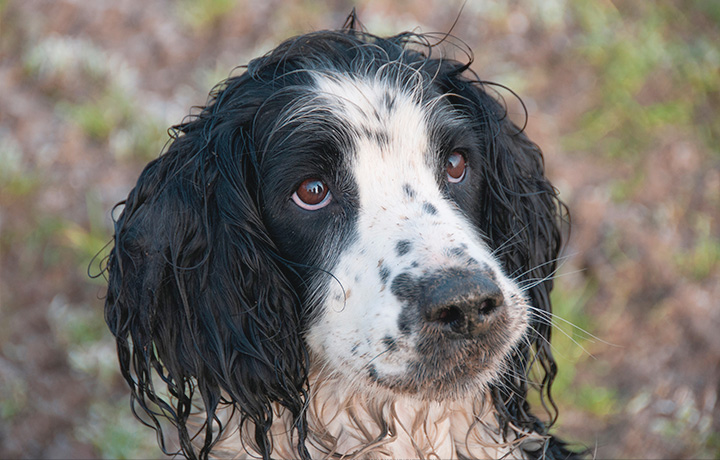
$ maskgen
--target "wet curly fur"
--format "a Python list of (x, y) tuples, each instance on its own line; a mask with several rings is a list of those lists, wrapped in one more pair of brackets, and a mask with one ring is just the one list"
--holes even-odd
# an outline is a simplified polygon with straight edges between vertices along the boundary
[[(107, 322), (116, 339), (121, 372), (130, 386), (135, 415), (158, 431), (163, 451), (171, 453), (163, 435), (175, 430), (182, 453), (191, 458), (214, 455), (304, 458), (331, 457), (472, 457), (565, 458), (576, 455), (548, 432), (548, 426), (529, 412), (528, 387), (537, 389), (552, 420), (556, 413), (550, 390), (557, 368), (550, 350), (550, 293), (565, 220), (565, 208), (544, 173), (541, 151), (512, 123), (485, 83), (469, 70), (470, 63), (433, 55), (432, 36), (405, 33), (383, 39), (364, 32), (352, 15), (342, 30), (311, 33), (287, 41), (214, 89), (207, 106), (178, 126), (165, 154), (148, 164), (122, 206), (107, 267), (109, 283), (105, 309)], [(314, 208), (296, 197), (308, 178), (325, 199)], [(532, 384), (528, 376), (532, 365), (541, 379)]]

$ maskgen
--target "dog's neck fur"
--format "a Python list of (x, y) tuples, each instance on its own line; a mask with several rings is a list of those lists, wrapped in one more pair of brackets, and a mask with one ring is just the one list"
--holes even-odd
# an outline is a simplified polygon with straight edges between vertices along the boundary
[[(484, 401), (472, 398), (443, 402), (426, 401), (415, 398), (391, 398), (364, 393), (332, 379), (318, 379), (316, 375), (310, 379), (311, 396), (307, 411), (308, 435), (306, 445), (312, 458), (375, 459), (442, 458), (524, 459), (528, 457), (525, 451), (529, 448), (535, 451), (545, 438), (537, 434), (509, 432), (504, 441), (497, 422), (496, 413), (489, 399)], [(273, 445), (272, 458), (297, 458), (297, 435), (292, 432), (288, 412), (277, 406), (270, 435)], [(213, 455), (219, 458), (259, 458), (258, 454), (252, 447), (252, 424), (244, 426), (242, 440), (237, 431), (224, 437), (213, 451)]]

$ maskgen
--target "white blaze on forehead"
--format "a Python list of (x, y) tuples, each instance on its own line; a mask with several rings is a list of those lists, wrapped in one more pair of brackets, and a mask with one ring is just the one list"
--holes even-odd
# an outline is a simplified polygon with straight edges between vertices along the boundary
[(430, 114), (428, 108), (432, 105), (422, 102), (422, 90), (420, 86), (412, 88), (393, 86), (387, 81), (370, 77), (364, 79), (319, 77), (315, 79), (321, 98), (325, 99), (344, 125), (343, 129), (351, 136), (355, 149), (351, 157), (351, 168), (358, 187), (360, 203), (371, 207), (382, 206), (401, 200), (404, 186), (408, 184), (415, 189), (420, 188), (437, 190), (432, 194), (435, 199), (440, 197), (434, 171), (436, 167), (433, 157), (434, 146), (429, 143)]

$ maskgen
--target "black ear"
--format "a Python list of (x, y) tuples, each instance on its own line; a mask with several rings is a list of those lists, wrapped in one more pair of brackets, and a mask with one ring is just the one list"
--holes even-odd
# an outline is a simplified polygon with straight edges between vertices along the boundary
[(502, 376), (504, 380), (496, 386), (494, 402), (505, 420), (512, 420), (514, 424), (543, 433), (547, 430), (528, 412), (526, 375), (531, 361), (540, 364), (541, 381), (540, 386), (541, 398), (545, 406), (546, 399), (555, 411), (550, 390), (557, 369), (550, 347), (551, 329), (551, 306), (550, 293), (565, 230), (569, 228), (569, 220), (565, 205), (559, 200), (557, 192), (545, 175), (542, 151), (507, 116), (505, 108), (486, 91), (488, 84), (461, 76), (470, 64), (457, 64), (445, 74), (444, 84), (450, 100), (474, 121), (482, 143), (480, 149), (484, 156), (482, 196), (477, 215), (481, 217), (477, 224), (489, 240), (508, 275), (524, 289), (533, 307), (529, 340), (522, 342), (507, 364), (513, 368)]
[(511, 394), (512, 398), (495, 398), (512, 417), (526, 428), (542, 433), (548, 430), (530, 413), (527, 401), (527, 379), (523, 378), (533, 363), (538, 363), (541, 380), (539, 386), (541, 402), (550, 415), (552, 424), (557, 416), (557, 409), (552, 398), (551, 387), (557, 372), (557, 367), (550, 348), (552, 308), (550, 295), (564, 233), (569, 230), (569, 219), (566, 207), (558, 197), (557, 191), (545, 176), (542, 152), (524, 133), (507, 118), (502, 118), (489, 148), (490, 160), (497, 167), (488, 169), (485, 179), (487, 183), (481, 213), (492, 217), (486, 230), (494, 248), (502, 248), (497, 254), (508, 274), (525, 292), (533, 308), (527, 342), (523, 342), (509, 364), (514, 370), (505, 374), (497, 396)]
[(533, 331), (544, 337), (531, 336), (531, 342), (543, 347), (548, 344), (550, 337), (548, 322), (551, 306), (550, 293), (565, 230), (569, 224), (567, 211), (556, 190), (545, 176), (542, 151), (522, 131), (507, 118), (503, 118), (489, 141), (488, 156), (493, 168), (485, 168), (485, 191), (482, 205), (483, 215), (491, 217), (485, 226), (493, 247), (502, 248), (497, 254), (511, 277), (526, 291), (533, 307), (549, 314), (540, 317), (541, 322), (533, 324)]
[[(241, 415), (241, 423), (254, 428), (254, 448), (268, 459), (272, 448), (268, 434), (273, 418), (272, 403), (278, 403), (291, 412), (297, 432), (298, 457), (307, 458), (303, 409), (306, 397), (307, 355), (301, 336), (299, 301), (280, 264), (257, 207), (253, 143), (243, 124), (253, 119), (252, 96), (244, 93), (242, 80), (226, 85), (196, 119), (177, 127), (178, 134), (166, 153), (146, 167), (124, 204), (124, 208), (115, 225), (114, 247), (108, 260), (109, 286), (105, 308), (106, 321), (115, 337), (122, 374), (131, 387), (134, 412), (158, 430), (161, 447), (165, 450), (160, 419), (165, 416), (176, 427), (185, 456), (205, 458), (226, 427), (220, 424), (219, 410), (226, 406), (235, 407)], [(205, 436), (198, 453), (193, 449), (195, 412), (201, 408), (200, 425)]]

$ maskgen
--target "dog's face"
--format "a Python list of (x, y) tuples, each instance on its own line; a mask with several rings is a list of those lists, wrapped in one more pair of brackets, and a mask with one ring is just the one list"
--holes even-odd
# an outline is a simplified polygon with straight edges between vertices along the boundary
[[(433, 49), (426, 38), (408, 33), (384, 39), (355, 30), (350, 23), (347, 29), (309, 34), (289, 40), (216, 88), (205, 108), (178, 126), (166, 153), (146, 166), (116, 223), (114, 246), (108, 259), (109, 285), (105, 309), (108, 325), (116, 338), (121, 370), (132, 391), (134, 404), (161, 430), (158, 412), (168, 416), (179, 431), (183, 452), (194, 452), (188, 419), (200, 392), (208, 428), (201, 451), (206, 457), (223, 430), (214, 431), (217, 411), (229, 405), (254, 427), (253, 449), (269, 459), (272, 449), (269, 428), (281, 410), (292, 425), (280, 430), (297, 438), (297, 457), (310, 458), (303, 443), (310, 438), (307, 415), (311, 394), (320, 379), (357, 396), (363, 404), (408, 395), (421, 405), (429, 400), (485, 401), (490, 397), (505, 425), (537, 431), (537, 419), (526, 412), (527, 368), (530, 359), (541, 364), (541, 391), (551, 385), (556, 369), (549, 347), (549, 294), (561, 240), (561, 202), (544, 174), (541, 151), (507, 119), (504, 109), (464, 63), (431, 56)], [(167, 387), (168, 399), (155, 389), (153, 376), (159, 375)]]
[[(355, 384), (369, 384), (430, 398), (464, 397), (468, 390), (478, 391), (497, 375), (507, 354), (528, 326), (526, 302), (518, 287), (505, 275), (475, 222), (481, 221), (481, 194), (490, 192), (483, 185), (482, 169), (489, 167), (479, 147), (490, 133), (478, 132), (475, 124), (429, 81), (402, 87), (377, 75), (358, 78), (347, 74), (316, 74), (308, 90), (312, 97), (300, 98), (278, 118), (278, 126), (289, 127), (268, 144), (268, 157), (263, 164), (265, 214), (268, 227), (284, 256), (306, 268), (302, 271), (309, 288), (304, 289), (306, 307), (312, 310), (305, 336), (316, 365)], [(298, 150), (276, 148), (273, 142), (299, 146)]]

